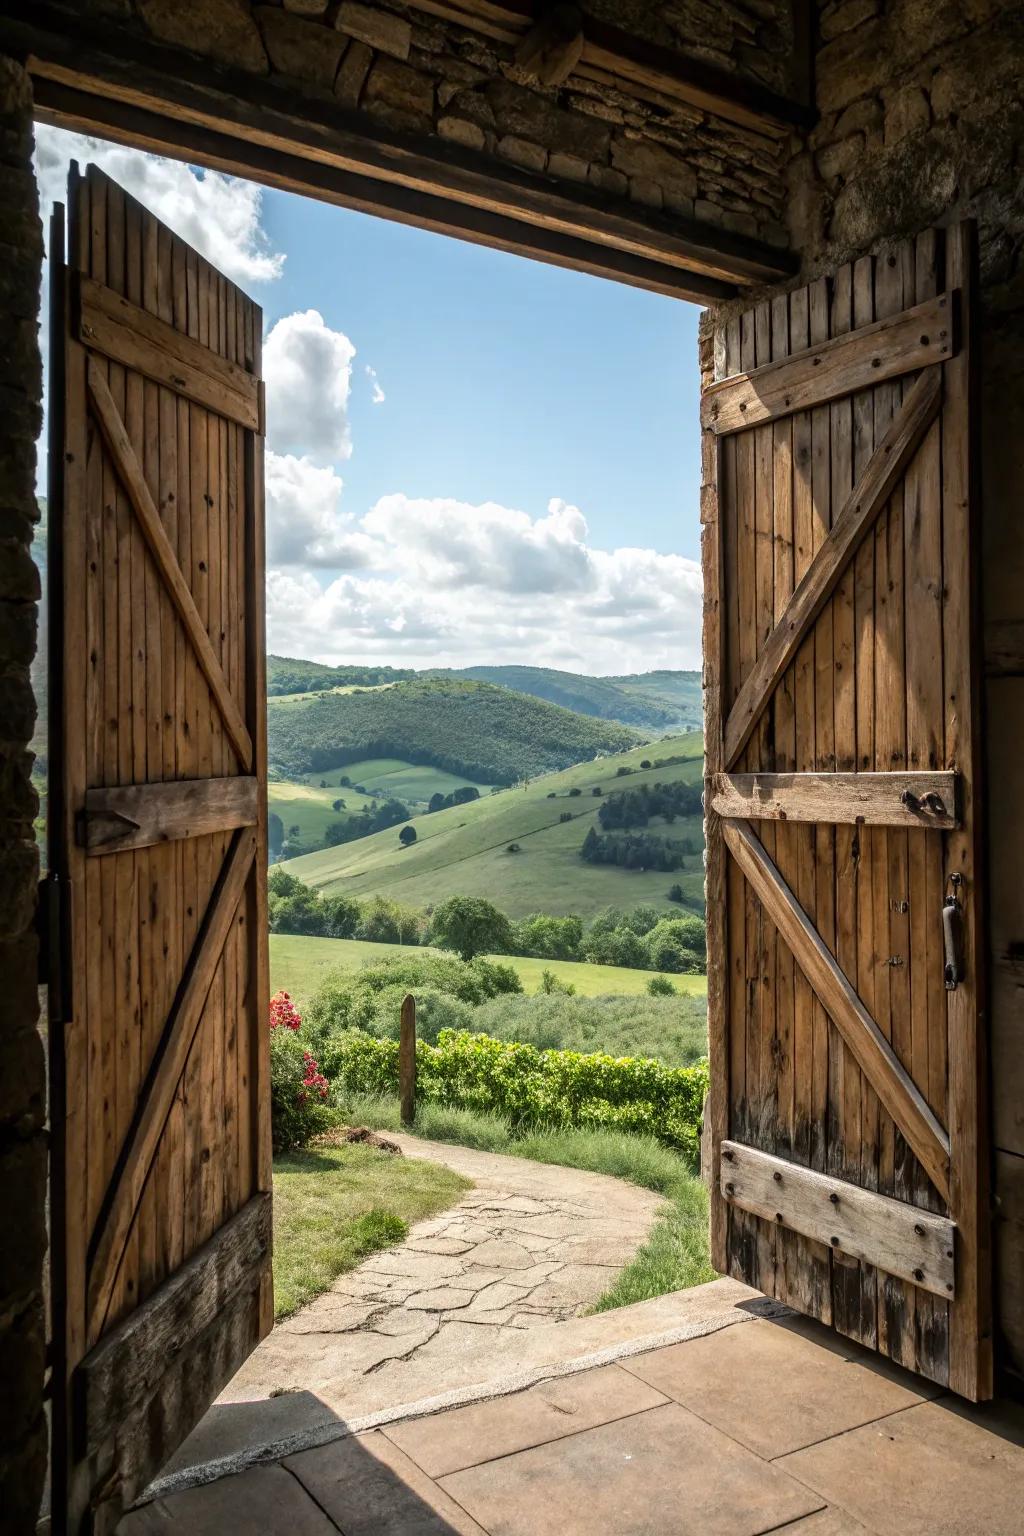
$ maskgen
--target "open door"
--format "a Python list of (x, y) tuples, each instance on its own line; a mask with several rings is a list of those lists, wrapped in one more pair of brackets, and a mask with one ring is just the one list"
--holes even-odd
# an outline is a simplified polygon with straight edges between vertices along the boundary
[(705, 633), (713, 1261), (724, 1270), (972, 1400), (992, 1395), (978, 756), (972, 505), (971, 229), (923, 234), (723, 323), (716, 336), (715, 377), (703, 390)]
[(52, 522), (57, 524), (52, 575), (54, 770), (50, 838), (51, 879), (65, 889), (60, 966), (51, 971), (53, 1384), (53, 1509), (55, 1530), (108, 1532), (272, 1324), (266, 911), (263, 399), (260, 378), (261, 314), (258, 307), (102, 173), (69, 178), (67, 264), (58, 218), (53, 249)]

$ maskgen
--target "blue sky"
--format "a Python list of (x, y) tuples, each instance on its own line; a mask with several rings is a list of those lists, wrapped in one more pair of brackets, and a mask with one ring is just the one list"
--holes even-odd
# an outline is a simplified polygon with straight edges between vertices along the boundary
[(263, 305), (268, 406), (267, 472), (268, 644), (276, 652), (325, 660), (420, 666), (515, 662), (602, 673), (699, 666), (699, 460), (695, 306), (256, 186), (98, 141), (41, 127), (37, 136), (37, 165), (45, 208), (62, 190), (70, 157), (97, 162)]

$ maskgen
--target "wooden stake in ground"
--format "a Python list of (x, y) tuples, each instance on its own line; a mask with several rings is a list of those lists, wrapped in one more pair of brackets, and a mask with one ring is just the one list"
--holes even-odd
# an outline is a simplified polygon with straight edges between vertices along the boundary
[(401, 1011), (399, 1062), (400, 1121), (405, 1127), (414, 1124), (415, 1112), (416, 1066), (416, 1006), (414, 997), (409, 993), (403, 1000)]

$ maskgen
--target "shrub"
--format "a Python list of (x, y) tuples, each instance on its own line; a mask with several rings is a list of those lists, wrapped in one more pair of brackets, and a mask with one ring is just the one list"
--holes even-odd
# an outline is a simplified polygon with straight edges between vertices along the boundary
[(287, 993), (279, 993), (271, 1000), (269, 1025), (270, 1039), (272, 1142), (275, 1150), (281, 1151), (303, 1146), (330, 1127), (337, 1117), (329, 1102), (330, 1086), (301, 1035), (301, 1019)]
[(415, 829), (411, 824), (407, 824), (401, 827), (399, 834), (399, 842), (404, 847), (412, 846), (417, 840), (417, 834)]
[(573, 821), (574, 817), (572, 811), (567, 811), (560, 813), (559, 822), (564, 824)]
[(655, 975), (648, 979), (646, 986), (646, 993), (651, 996), (676, 996), (676, 987), (667, 976)]
[[(417, 1093), (424, 1101), (502, 1115), (516, 1128), (576, 1126), (615, 1129), (654, 1137), (696, 1161), (703, 1100), (707, 1085), (707, 1063), (687, 1068), (669, 1068), (653, 1060), (553, 1050), (539, 1051), (533, 1046), (498, 1040), (482, 1035), (444, 1030), (435, 1045), (417, 1041)], [(337, 1041), (337, 1077), (342, 1089), (348, 1093), (394, 1094), (398, 1081), (398, 1041), (377, 1039), (352, 1030)]]
[(512, 928), (508, 917), (484, 898), (452, 896), (438, 906), (433, 913), (431, 932), (433, 941), (444, 948), (455, 950), (463, 960), (468, 962), (481, 953), (509, 952), (512, 939)]
[(581, 787), (574, 786), (569, 789), (569, 797), (579, 797), (582, 793)]
[(471, 1029), (496, 1038), (533, 1044), (540, 1049), (570, 1049), (586, 1053), (601, 1050), (613, 1056), (627, 1055), (653, 1058), (669, 1066), (692, 1066), (707, 1053), (706, 1004), (704, 997), (680, 993), (673, 997), (627, 996), (586, 997), (539, 993), (533, 996), (507, 995), (491, 999), (473, 1009)]
[(542, 973), (539, 991), (547, 995), (559, 994), (567, 996), (574, 996), (576, 992), (575, 986), (571, 983), (563, 980), (550, 970), (546, 968)]

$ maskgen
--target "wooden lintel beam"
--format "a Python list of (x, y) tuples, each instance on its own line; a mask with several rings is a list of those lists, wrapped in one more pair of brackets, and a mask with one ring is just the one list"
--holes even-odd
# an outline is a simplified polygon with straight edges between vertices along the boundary
[[(113, 55), (106, 39), (100, 48), (88, 28), (40, 3), (28, 20), (0, 17), (0, 46), (26, 55), (40, 109), (46, 113), (53, 85), (72, 89), (79, 96), (85, 126), (103, 124), (106, 102), (168, 119), (167, 138), (172, 145), (191, 128), (232, 140), (235, 173), (265, 178), (258, 163), (261, 153), (324, 169), (372, 188), (364, 203), (348, 203), (403, 220), (498, 245), (476, 229), (497, 217), (520, 230), (519, 251), (552, 261), (551, 238), (597, 247), (591, 259), (599, 271), (606, 252), (651, 264), (663, 273), (669, 290), (676, 274), (694, 274), (696, 297), (703, 283), (720, 284), (718, 297), (732, 297), (736, 287), (778, 281), (796, 270), (793, 254), (759, 240), (696, 221), (635, 208), (588, 187), (528, 173), (431, 136), (396, 131), (330, 101), (301, 94), (281, 81), (239, 75), (174, 49), (127, 36)], [(420, 199), (446, 212), (446, 220), (433, 226), (416, 215)], [(298, 179), (294, 188), (322, 196), (314, 174)], [(686, 278), (675, 278), (676, 291), (686, 288)]]
[(853, 553), (887, 501), (942, 406), (942, 370), (930, 367), (919, 376), (850, 494), (743, 683), (727, 719), (724, 735), (724, 768), (729, 771), (736, 763), (773, 691), (828, 598), (836, 588)]
[(955, 350), (953, 295), (943, 293), (894, 317), (876, 322), (746, 373), (734, 375), (706, 388), (701, 399), (701, 424), (718, 434), (727, 434), (771, 422), (803, 410), (810, 409), (950, 358)]
[(719, 1185), (726, 1201), (775, 1225), (794, 1231), (950, 1301), (955, 1293), (955, 1224), (947, 1218), (731, 1140), (722, 1142)]
[(900, 1130), (943, 1199), (948, 1202), (950, 1189), (950, 1145), (947, 1133), (878, 1026), (749, 824), (744, 821), (723, 821), (723, 833), (728, 850), (809, 983), (889, 1115)]
[(850, 772), (726, 773), (713, 775), (711, 807), (719, 816), (735, 819), (907, 827), (953, 830), (957, 825), (957, 775), (954, 771), (890, 772)]

